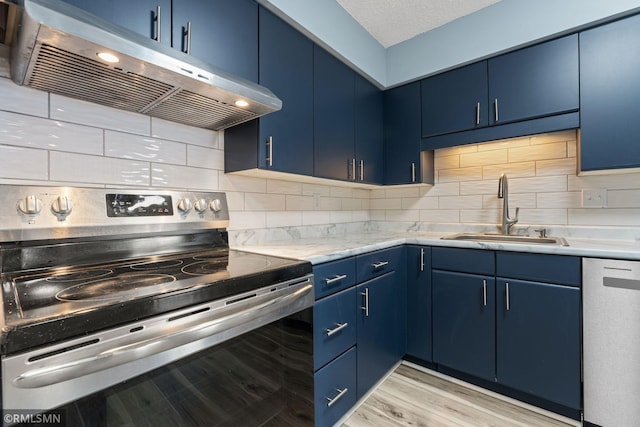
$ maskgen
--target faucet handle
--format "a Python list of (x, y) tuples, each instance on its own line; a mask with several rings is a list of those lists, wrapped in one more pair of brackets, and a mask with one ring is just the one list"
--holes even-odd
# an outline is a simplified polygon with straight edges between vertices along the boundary
[(542, 228), (540, 229), (534, 229), (535, 232), (539, 233), (539, 237), (544, 238), (548, 237), (547, 236), (546, 234), (547, 232), (546, 228)]
[(518, 219), (519, 209), (521, 208), (517, 207), (516, 208), (515, 218), (516, 220)]

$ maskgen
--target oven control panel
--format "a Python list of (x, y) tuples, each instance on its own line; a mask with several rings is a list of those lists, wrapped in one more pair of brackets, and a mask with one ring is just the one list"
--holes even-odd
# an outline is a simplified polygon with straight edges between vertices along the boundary
[(107, 193), (106, 196), (106, 208), (108, 217), (124, 217), (172, 216), (173, 214), (173, 204), (171, 195), (156, 195), (116, 194)]
[(0, 184), (0, 193), (9, 203), (0, 203), (0, 242), (35, 240), (97, 236), (108, 236), (128, 234), (194, 231), (212, 229), (226, 229), (229, 224), (229, 209), (225, 193), (182, 190), (132, 189), (30, 186)]

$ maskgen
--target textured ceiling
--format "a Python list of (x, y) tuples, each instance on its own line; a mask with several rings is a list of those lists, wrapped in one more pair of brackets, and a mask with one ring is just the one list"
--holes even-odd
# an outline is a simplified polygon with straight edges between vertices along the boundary
[(377, 40), (386, 48), (459, 18), (477, 11), (501, 0), (336, 0), (339, 4)]

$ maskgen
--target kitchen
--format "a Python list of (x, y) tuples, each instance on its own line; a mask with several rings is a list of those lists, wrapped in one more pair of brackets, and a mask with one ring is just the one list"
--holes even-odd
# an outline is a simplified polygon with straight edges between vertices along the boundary
[[(267, 251), (287, 257), (286, 247), (295, 242), (294, 256), (307, 259), (329, 261), (325, 253), (335, 250), (335, 244), (342, 239), (340, 255), (357, 255), (352, 251), (378, 249), (373, 242), (349, 243), (349, 236), (379, 231), (377, 238), (389, 245), (407, 243), (431, 245), (430, 237), (465, 231), (497, 231), (502, 211), (502, 200), (498, 199), (498, 178), (503, 171), (509, 175), (511, 215), (520, 207), (515, 233), (536, 235), (535, 229), (546, 228), (548, 235), (566, 236), (574, 249), (571, 239), (614, 239), (622, 241), (601, 251), (612, 258), (637, 258), (640, 219), (638, 215), (640, 178), (637, 172), (576, 176), (579, 137), (574, 129), (481, 144), (470, 144), (435, 150), (433, 157), (433, 186), (423, 185), (392, 187), (345, 186), (335, 181), (324, 181), (298, 176), (286, 181), (277, 172), (266, 177), (225, 174), (225, 133), (177, 124), (161, 119), (110, 108), (16, 85), (6, 77), (0, 81), (3, 104), (1, 118), (2, 184), (98, 187), (124, 187), (226, 192), (230, 212), (229, 239), (232, 247)], [(400, 58), (394, 76), (380, 77), (370, 68), (373, 78), (392, 86), (526, 43), (623, 13), (629, 14), (638, 6), (620, 2), (594, 16), (583, 17), (584, 22), (570, 24), (514, 42), (503, 40), (478, 51), (466, 46), (448, 50), (461, 56), (454, 59), (436, 56), (432, 65), (416, 64), (407, 70)], [(606, 190), (606, 201), (592, 208), (583, 207), (583, 190)], [(359, 68), (365, 69), (364, 59), (354, 52), (351, 60)], [(303, 12), (291, 6), (290, 14), (305, 23)], [(388, 51), (390, 57), (401, 53), (399, 48)], [(331, 33), (324, 42), (331, 46)], [(310, 30), (321, 23), (309, 23)], [(506, 0), (504, 8), (513, 4)]]

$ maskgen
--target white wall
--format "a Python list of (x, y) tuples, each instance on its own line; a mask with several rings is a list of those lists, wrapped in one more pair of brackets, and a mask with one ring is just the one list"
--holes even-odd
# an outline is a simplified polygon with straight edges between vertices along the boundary
[(333, 0), (314, 1), (310, 0), (258, 0), (263, 4), (286, 15), (297, 25), (305, 28), (317, 41), (328, 46), (358, 69), (375, 80), (382, 87), (390, 87), (485, 57), (506, 50), (595, 22), (607, 17), (629, 13), (640, 8), (640, 0), (504, 0), (489, 7), (384, 50), (356, 21)]

